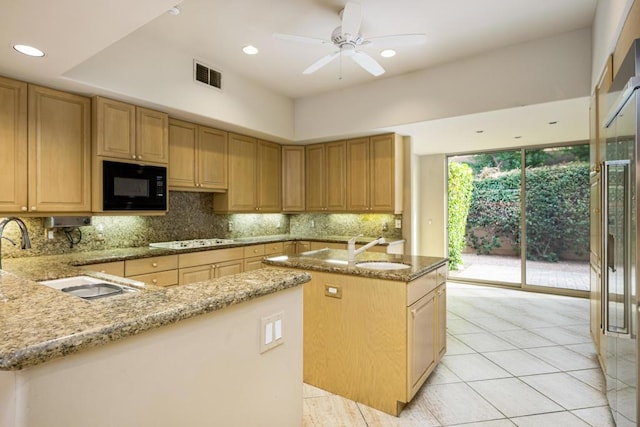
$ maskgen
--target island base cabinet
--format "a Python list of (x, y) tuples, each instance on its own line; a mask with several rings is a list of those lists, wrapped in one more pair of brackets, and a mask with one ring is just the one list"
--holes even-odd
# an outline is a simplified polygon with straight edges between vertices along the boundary
[[(295, 287), (206, 314), (181, 321), (100, 346), (17, 371), (0, 371), (0, 427), (114, 427), (237, 426), (300, 426), (302, 418), (302, 287)], [(260, 326), (262, 317), (283, 312), (284, 343), (260, 354)]]
[(436, 270), (408, 283), (357, 276), (312, 271), (312, 280), (304, 285), (304, 379), (307, 383), (390, 414), (397, 416), (426, 380), (438, 362), (440, 345), (438, 333), (440, 326), (447, 327), (438, 321), (446, 318), (438, 313)]

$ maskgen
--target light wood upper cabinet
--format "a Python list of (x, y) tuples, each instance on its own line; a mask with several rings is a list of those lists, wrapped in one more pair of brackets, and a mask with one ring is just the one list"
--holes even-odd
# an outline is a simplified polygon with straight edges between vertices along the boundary
[(348, 201), (347, 210), (357, 212), (402, 212), (402, 148), (400, 137), (393, 134), (386, 134), (364, 138), (360, 138), (347, 141), (347, 169), (348, 173), (347, 186)]
[(347, 206), (346, 185), (346, 141), (341, 141), (310, 145), (306, 147), (306, 211), (345, 211)]
[(280, 145), (246, 136), (229, 133), (228, 174), (228, 192), (214, 195), (214, 212), (281, 212), (281, 152)]
[(305, 210), (305, 146), (282, 146), (282, 210), (286, 212), (299, 212)]
[(258, 140), (256, 164), (257, 168), (256, 180), (256, 207), (259, 212), (281, 212), (281, 199), (282, 189), (281, 185), (282, 167), (281, 145), (266, 141)]
[(348, 198), (347, 206), (350, 211), (368, 211), (370, 207), (370, 148), (369, 137), (364, 138), (360, 138), (347, 141), (347, 162), (349, 166), (348, 171)]
[(227, 132), (178, 120), (170, 119), (169, 124), (169, 161), (168, 182), (169, 188), (190, 191), (223, 190), (227, 188)]
[(130, 104), (101, 97), (93, 97), (93, 124), (94, 154), (100, 156), (120, 159), (137, 160), (152, 163), (167, 164), (169, 155), (168, 144), (168, 115), (162, 112), (135, 106)]
[(3, 178), (0, 182), (0, 212), (20, 212), (27, 209), (27, 158), (28, 154), (27, 145), (27, 87), (26, 83), (0, 77), (0, 150), (2, 154), (0, 158), (0, 168), (3, 174)]
[(91, 102), (88, 98), (37, 86), (29, 85), (28, 116), (28, 149), (29, 165), (28, 196), (29, 200), (28, 207), (29, 212), (89, 212), (91, 207), (91, 177), (90, 173), (91, 151)]

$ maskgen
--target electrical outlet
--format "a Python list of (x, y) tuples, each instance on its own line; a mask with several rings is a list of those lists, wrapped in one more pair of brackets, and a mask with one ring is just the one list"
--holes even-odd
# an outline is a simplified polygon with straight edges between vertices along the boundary
[(396, 219), (395, 222), (395, 227), (396, 229), (400, 229), (402, 226), (401, 221), (402, 223), (401, 219)]
[(263, 353), (284, 343), (284, 312), (279, 312), (269, 316), (261, 318), (260, 335), (260, 353)]
[(228, 222), (228, 227), (227, 227), (229, 232), (235, 231), (234, 230), (234, 224), (232, 222)]
[(315, 228), (315, 221), (313, 220), (311, 220), (310, 223), (311, 228)]

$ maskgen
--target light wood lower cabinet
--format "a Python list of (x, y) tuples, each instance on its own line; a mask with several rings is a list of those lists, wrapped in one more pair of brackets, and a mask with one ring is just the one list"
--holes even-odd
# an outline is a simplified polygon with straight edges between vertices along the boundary
[(84, 267), (87, 270), (96, 271), (120, 277), (124, 277), (139, 281), (149, 285), (164, 286), (170, 286), (178, 284), (178, 257), (174, 255), (162, 256), (111, 262), (91, 264)]
[(230, 248), (188, 253), (178, 255), (179, 269), (179, 273), (178, 284), (180, 285), (227, 276), (232, 274), (236, 274), (244, 271), (244, 247), (238, 247), (236, 248)]
[(439, 361), (446, 344), (446, 310), (444, 283), (439, 283), (437, 270), (434, 270), (409, 283), (313, 271), (311, 282), (304, 285), (304, 350), (303, 377), (305, 382), (396, 416), (424, 383)]

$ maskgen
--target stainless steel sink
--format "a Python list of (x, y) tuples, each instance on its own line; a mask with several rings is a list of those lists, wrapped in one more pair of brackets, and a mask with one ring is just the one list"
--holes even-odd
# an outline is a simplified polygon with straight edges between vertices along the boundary
[(411, 265), (400, 263), (395, 262), (375, 261), (370, 262), (361, 262), (356, 264), (356, 267), (361, 268), (375, 270), (398, 270), (411, 268)]
[(72, 277), (39, 282), (41, 284), (87, 300), (91, 300), (114, 296), (127, 293), (138, 292), (135, 288), (118, 284), (107, 282), (103, 280), (87, 276), (76, 276)]
[(235, 241), (232, 239), (225, 239), (213, 238), (211, 239), (200, 239), (177, 241), (164, 242), (150, 243), (149, 246), (153, 248), (174, 249), (172, 250), (187, 249), (209, 247), (233, 243)]

